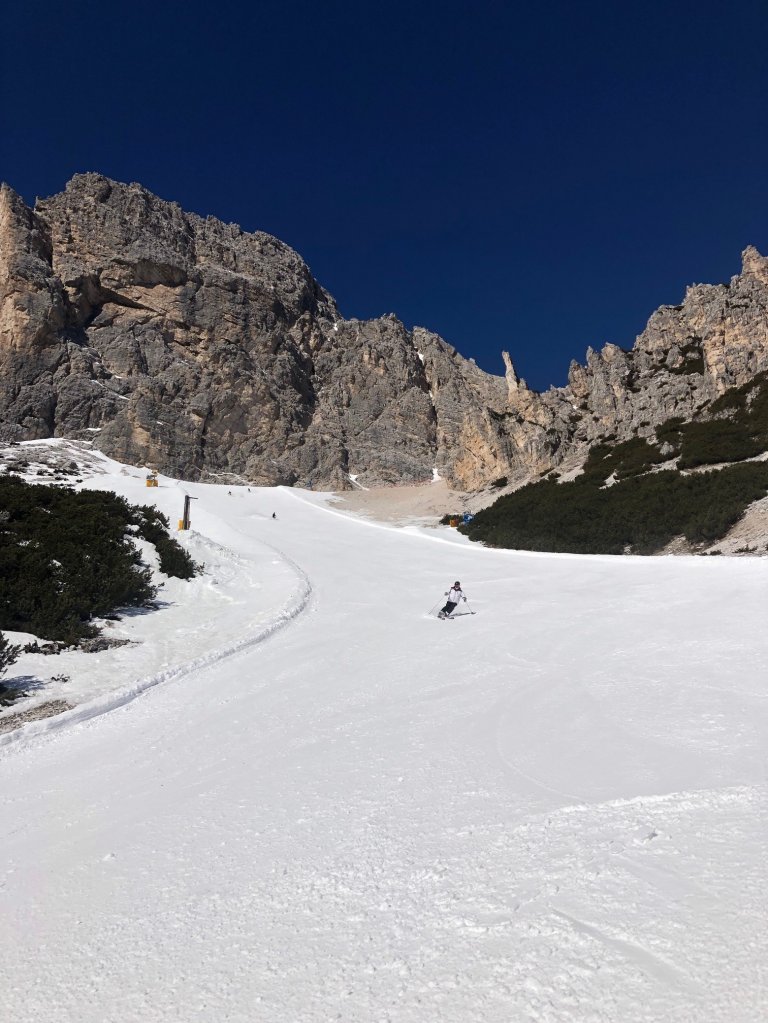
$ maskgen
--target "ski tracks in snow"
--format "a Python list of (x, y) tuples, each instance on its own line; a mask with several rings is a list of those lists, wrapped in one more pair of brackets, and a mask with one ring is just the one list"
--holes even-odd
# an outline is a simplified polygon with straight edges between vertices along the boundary
[[(766, 807), (764, 794), (745, 788), (719, 792), (677, 793), (662, 797), (565, 808), (509, 826), (491, 820), (419, 834), (393, 834), (373, 808), (364, 824), (352, 813), (347, 830), (338, 832), (337, 849), (318, 856), (299, 849), (254, 882), (247, 899), (261, 907), (263, 923), (272, 943), (248, 980), (259, 993), (260, 1019), (313, 1021), (334, 1018), (352, 1021), (465, 1023), (469, 1020), (535, 1020), (539, 1023), (651, 1023), (764, 1023), (765, 989), (755, 962), (768, 962), (768, 937), (763, 924), (768, 907), (761, 867), (751, 856)], [(303, 949), (296, 961), (287, 949)]]
[[(43, 737), (50, 736), (62, 729), (77, 725), (122, 707), (154, 687), (178, 681), (202, 669), (209, 667), (257, 646), (291, 623), (306, 610), (311, 601), (313, 588), (307, 573), (282, 550), (262, 540), (259, 544), (269, 551), (294, 574), (296, 585), (294, 591), (286, 603), (277, 609), (267, 622), (261, 624), (236, 641), (212, 649), (204, 654), (185, 661), (179, 661), (124, 687), (83, 703), (57, 716), (25, 725), (0, 737), (0, 750)], [(248, 569), (248, 559), (222, 544), (197, 535), (207, 548), (240, 568), (242, 587), (247, 588), (251, 583), (255, 568)], [(212, 627), (209, 621), (205, 627)]]
[[(180, 734), (177, 712), (191, 700), (185, 688), (163, 690), (137, 707), (133, 721), (114, 720), (28, 758), (38, 773), (27, 778), (19, 756), (5, 790), (27, 831), (10, 846), (7, 903), (16, 931), (7, 947), (22, 965), (7, 990), (19, 1020), (43, 1019), (51, 1003), (78, 1020), (222, 1020), (311, 1023), (337, 1018), (345, 1023), (510, 1023), (764, 1023), (767, 961), (766, 796), (739, 744), (717, 746), (706, 729), (701, 749), (674, 751), (671, 745), (697, 707), (696, 722), (720, 708), (692, 701), (698, 676), (682, 688), (686, 660), (656, 609), (666, 570), (695, 613), (697, 642), (704, 647), (720, 619), (721, 595), (711, 589), (712, 620), (702, 619), (702, 600), (688, 600), (688, 573), (634, 563), (537, 558), (419, 542), (379, 525), (305, 514), (310, 501), (288, 492), (278, 527), (295, 563), (274, 545), (258, 544), (289, 568), (296, 585), (267, 621), (200, 658), (188, 658), (144, 680), (146, 687), (183, 677), (259, 644), (313, 607), (291, 634), (261, 650), (261, 662), (199, 673), (194, 712)], [(403, 600), (382, 624), (379, 582), (399, 571), (435, 581), (458, 559), (476, 569), (494, 559), (500, 577), (475, 627), (444, 629), (439, 648), (420, 619), (421, 595), (399, 587)], [(216, 537), (254, 557), (255, 518), (237, 496), (222, 499), (241, 509), (236, 525), (209, 518)], [(626, 588), (647, 610), (652, 631), (627, 627)], [(714, 646), (701, 652), (714, 666), (707, 680), (719, 685), (732, 653)], [(654, 680), (657, 670), (677, 699), (665, 720)], [(523, 583), (526, 601), (513, 617), (497, 611)], [(235, 674), (242, 703), (234, 706), (227, 690)], [(722, 567), (695, 566), (700, 579)], [(117, 693), (96, 714), (124, 702)], [(527, 568), (510, 583), (511, 567)]]

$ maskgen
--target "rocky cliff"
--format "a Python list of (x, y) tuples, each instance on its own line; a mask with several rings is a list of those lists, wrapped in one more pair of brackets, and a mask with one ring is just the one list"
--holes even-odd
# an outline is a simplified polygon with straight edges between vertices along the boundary
[(629, 353), (611, 345), (571, 366), (568, 386), (538, 395), (520, 381), (506, 353), (506, 376), (487, 375), (436, 335), (420, 328), (409, 331), (392, 315), (369, 321), (346, 320), (296, 252), (272, 236), (186, 213), (135, 184), (120, 184), (95, 174), (76, 175), (63, 192), (30, 208), (5, 184), (0, 191), (0, 437), (6, 440), (62, 436), (91, 438), (97, 447), (122, 461), (152, 465), (181, 477), (214, 479), (231, 474), (256, 483), (346, 487), (352, 474), (363, 483), (410, 483), (431, 480), (434, 469), (457, 487), (474, 490), (501, 476), (522, 479), (583, 456), (594, 440), (647, 433), (671, 416), (693, 417), (722, 391), (768, 368), (768, 261), (753, 249), (745, 251), (743, 271), (727, 285), (691, 287), (681, 306), (661, 307)]

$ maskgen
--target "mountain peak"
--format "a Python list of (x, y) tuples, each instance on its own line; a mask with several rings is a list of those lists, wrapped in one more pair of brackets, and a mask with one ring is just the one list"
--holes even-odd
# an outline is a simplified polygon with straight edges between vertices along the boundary
[(746, 247), (742, 253), (742, 273), (746, 275), (758, 277), (763, 282), (768, 283), (768, 259), (761, 254), (756, 247), (751, 245)]

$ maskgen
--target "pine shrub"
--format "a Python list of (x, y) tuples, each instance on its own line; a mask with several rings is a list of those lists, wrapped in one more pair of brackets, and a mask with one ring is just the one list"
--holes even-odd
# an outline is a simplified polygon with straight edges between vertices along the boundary
[(534, 483), (500, 499), (458, 529), (468, 536), (489, 546), (557, 552), (620, 554), (624, 553), (653, 554), (677, 536), (685, 536), (692, 544), (710, 544), (721, 538), (741, 516), (749, 504), (765, 495), (768, 488), (768, 464), (750, 463), (716, 471), (685, 475), (669, 470), (624, 478), (610, 487), (600, 486), (599, 478), (587, 476), (562, 485), (548, 479)]
[(678, 468), (687, 469), (707, 465), (738, 462), (753, 458), (768, 449), (768, 374), (762, 372), (746, 385), (728, 390), (706, 409), (707, 418), (687, 423), (678, 418), (671, 419), (656, 429), (657, 441), (669, 443), (679, 456)]
[[(122, 607), (146, 605), (157, 594), (151, 576), (131, 538), (131, 530), (145, 531), (170, 553), (172, 572), (161, 563), (162, 570), (189, 578), (186, 552), (167, 535), (167, 520), (153, 509), (139, 509), (109, 491), (74, 491), (68, 488), (31, 485), (14, 477), (0, 477), (0, 508), (8, 514), (0, 518), (0, 628), (31, 632), (47, 639), (73, 643), (98, 634), (92, 620)], [(186, 557), (177, 557), (174, 546)], [(198, 568), (192, 563), (192, 575)]]
[(21, 647), (10, 642), (4, 634), (0, 631), (0, 678), (5, 674), (7, 670), (18, 658), (21, 652)]
[(200, 572), (201, 568), (175, 539), (168, 534), (169, 519), (153, 506), (140, 506), (136, 511), (134, 523), (138, 528), (141, 537), (155, 546), (159, 559), (161, 571), (169, 576), (189, 580)]

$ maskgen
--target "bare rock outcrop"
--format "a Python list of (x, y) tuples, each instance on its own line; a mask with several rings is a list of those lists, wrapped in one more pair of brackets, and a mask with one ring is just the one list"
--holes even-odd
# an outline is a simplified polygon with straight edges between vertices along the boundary
[(216, 479), (230, 474), (255, 483), (346, 488), (351, 475), (368, 484), (426, 483), (436, 471), (458, 489), (479, 489), (502, 475), (518, 481), (582, 458), (595, 440), (647, 434), (670, 416), (692, 417), (725, 390), (768, 368), (768, 261), (752, 248), (745, 250), (742, 273), (726, 285), (690, 287), (681, 305), (658, 309), (630, 352), (609, 344), (599, 353), (589, 350), (585, 365), (572, 364), (567, 386), (540, 394), (529, 389), (504, 352), (505, 376), (486, 374), (436, 335), (420, 327), (409, 331), (394, 315), (368, 321), (346, 320), (298, 254), (273, 236), (189, 214), (135, 184), (123, 185), (96, 174), (76, 175), (63, 192), (30, 208), (5, 184), (0, 191), (0, 437), (6, 440), (62, 436), (90, 438), (99, 449), (126, 462), (151, 465), (182, 477)]
[(588, 349), (586, 367), (572, 363), (566, 393), (578, 409), (581, 421), (575, 435), (576, 440), (590, 442), (608, 436), (624, 440), (636, 434), (649, 435), (657, 425), (674, 416), (688, 420), (705, 409), (708, 404), (729, 388), (740, 386), (768, 368), (768, 261), (751, 247), (744, 251), (742, 273), (732, 278), (729, 284), (690, 286), (680, 306), (662, 306), (652, 316), (630, 352), (608, 344), (599, 354)]

